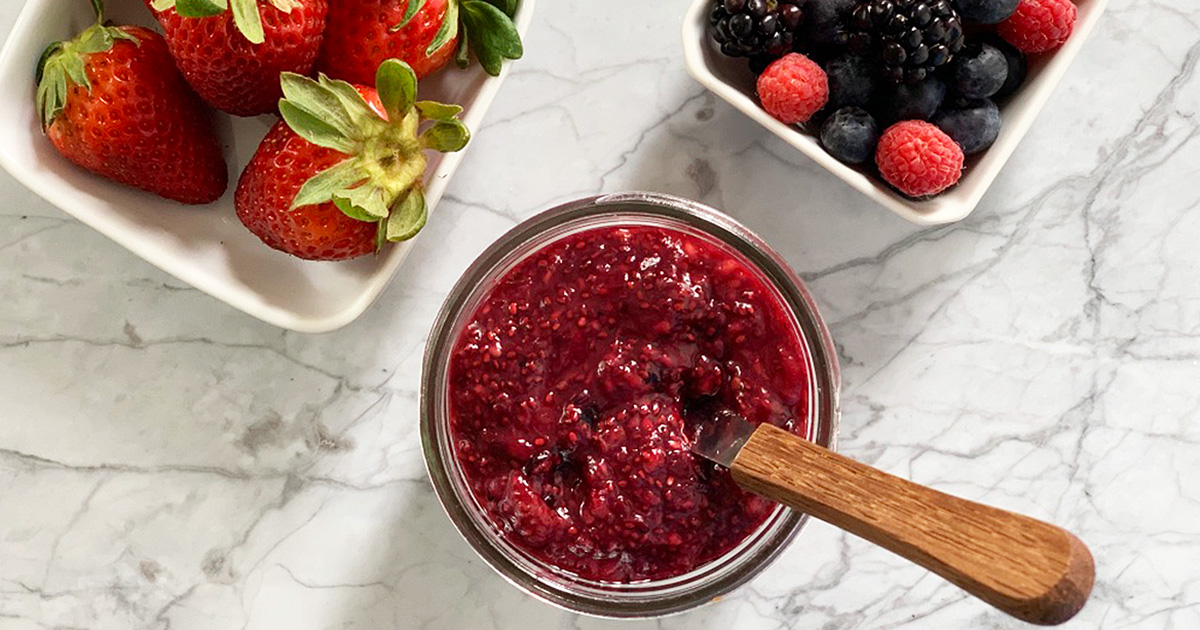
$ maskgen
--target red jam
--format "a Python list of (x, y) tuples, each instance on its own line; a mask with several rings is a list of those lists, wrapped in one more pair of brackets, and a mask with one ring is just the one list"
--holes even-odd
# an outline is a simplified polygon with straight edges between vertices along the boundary
[(595, 228), (551, 243), (516, 265), (487, 294), (454, 346), (450, 369), (451, 429), (457, 456), (471, 491), (505, 538), (532, 556), (585, 579), (621, 583), (668, 578), (686, 573), (725, 554), (758, 528), (776, 505), (737, 488), (728, 472), (689, 453), (693, 425), (723, 408), (735, 411), (754, 423), (771, 422), (803, 435), (807, 431), (808, 383), (806, 348), (784, 302), (747, 263), (723, 247), (681, 231), (648, 226)]

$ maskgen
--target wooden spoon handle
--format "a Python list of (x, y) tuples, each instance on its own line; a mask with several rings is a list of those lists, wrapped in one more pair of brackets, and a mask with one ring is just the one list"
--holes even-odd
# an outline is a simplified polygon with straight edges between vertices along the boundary
[(765, 424), (757, 429), (733, 462), (732, 472), (736, 482), (746, 489), (802, 511), (881, 546), (932, 571), (1002, 611), (1024, 621), (1046, 626), (1066, 622), (1084, 606), (1094, 583), (1094, 561), (1088, 549), (1076, 536), (1060, 528), (1031, 518), (957, 498), (883, 472), (830, 451), (776, 427)]

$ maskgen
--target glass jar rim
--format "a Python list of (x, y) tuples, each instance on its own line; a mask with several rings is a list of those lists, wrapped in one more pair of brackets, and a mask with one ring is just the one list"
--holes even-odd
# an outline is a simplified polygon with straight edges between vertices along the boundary
[(840, 375), (836, 353), (829, 333), (806, 287), (781, 257), (761, 239), (732, 218), (708, 206), (677, 197), (651, 193), (624, 193), (584, 198), (542, 212), (512, 228), (479, 256), (455, 285), (435, 321), (426, 348), (421, 390), (421, 435), (425, 463), (440, 503), (461, 535), (484, 561), (514, 586), (542, 600), (574, 612), (609, 618), (647, 618), (682, 612), (707, 603), (749, 581), (787, 547), (808, 517), (784, 508), (776, 511), (762, 526), (730, 552), (688, 574), (654, 582), (593, 588), (581, 580), (569, 585), (563, 575), (538, 575), (527, 556), (482, 522), (474, 498), (466, 488), (452, 452), (445, 382), (459, 323), (486, 291), (486, 281), (500, 276), (518, 260), (563, 236), (553, 236), (541, 243), (537, 240), (575, 225), (609, 217), (655, 219), (693, 229), (734, 250), (765, 277), (782, 298), (798, 325), (812, 362), (813, 414), (809, 439), (828, 448), (835, 448), (839, 417)]

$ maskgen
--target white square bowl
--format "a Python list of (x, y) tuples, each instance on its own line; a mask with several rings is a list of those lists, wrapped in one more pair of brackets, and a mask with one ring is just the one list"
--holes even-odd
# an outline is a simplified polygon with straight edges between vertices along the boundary
[(1051, 53), (1030, 57), (1029, 74), (1023, 86), (1004, 103), (1001, 109), (1003, 124), (997, 141), (985, 152), (968, 158), (964, 175), (958, 185), (935, 197), (923, 200), (912, 200), (897, 193), (868, 171), (842, 163), (827, 153), (814, 135), (803, 128), (782, 123), (761, 108), (755, 92), (755, 81), (744, 60), (732, 59), (721, 54), (709, 35), (709, 15), (713, 0), (694, 0), (685, 18), (682, 31), (685, 62), (689, 72), (702, 85), (859, 191), (910, 222), (923, 225), (934, 225), (959, 221), (971, 213), (1001, 170), (1066, 72), (1103, 13), (1109, 0), (1076, 0), (1078, 16), (1073, 34), (1061, 48)]
[[(230, 187), (225, 196), (210, 206), (187, 207), (109, 181), (82, 170), (61, 157), (43, 135), (34, 105), (34, 70), (47, 44), (72, 37), (95, 21), (87, 0), (28, 0), (0, 54), (0, 164), (20, 182), (55, 205), (171, 275), (255, 317), (284, 328), (302, 332), (326, 332), (345, 326), (363, 313), (383, 291), (412, 248), (411, 242), (391, 246), (379, 255), (342, 263), (306, 262), (268, 248), (241, 225), (234, 212), (233, 193), (240, 172), (275, 119), (274, 115), (244, 120), (219, 114), (219, 127), (230, 168)], [(468, 70), (449, 69), (421, 83), (420, 98), (457, 103), (466, 108), (462, 118), (470, 129), (478, 129), (512, 63), (497, 77), (489, 77), (477, 64)], [(442, 196), (464, 153), (431, 154), (425, 192), (432, 210)], [(106, 17), (119, 24), (156, 25), (141, 0), (107, 0)], [(523, 0), (515, 21), (524, 35), (532, 18), (534, 0)]]

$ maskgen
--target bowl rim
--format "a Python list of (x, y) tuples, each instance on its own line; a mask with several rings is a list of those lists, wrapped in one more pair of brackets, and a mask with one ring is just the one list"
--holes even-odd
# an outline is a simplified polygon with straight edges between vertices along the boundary
[(926, 200), (908, 199), (878, 180), (836, 160), (822, 148), (814, 135), (775, 119), (741, 89), (717, 76), (706, 60), (706, 48), (710, 48), (707, 17), (712, 0), (693, 0), (682, 21), (681, 34), (685, 65), (690, 75), (708, 90), (808, 157), (851, 187), (911, 223), (924, 226), (940, 225), (960, 221), (971, 214), (986, 194), (1042, 110), (1106, 11), (1109, 0), (1072, 0), (1079, 10), (1080, 16), (1070, 37), (1059, 49), (1039, 60), (1043, 65), (1038, 77), (1021, 88), (1029, 100), (1016, 109), (1009, 104), (1000, 109), (1005, 122), (1000, 138), (988, 151), (967, 158), (978, 158), (981, 163), (971, 165), (962, 182), (945, 193)]
[[(420, 431), (425, 465), (440, 505), (460, 535), (480, 558), (505, 580), (527, 594), (564, 610), (602, 618), (656, 618), (686, 611), (711, 602), (753, 578), (786, 549), (809, 517), (782, 507), (735, 550), (685, 576), (650, 584), (655, 586), (692, 576), (717, 575), (712, 586), (675, 591), (657, 599), (615, 603), (602, 595), (591, 596), (547, 582), (508, 556), (514, 555), (479, 523), (455, 477), (452, 453), (447, 450), (450, 439), (445, 429), (444, 378), (456, 326), (474, 299), (482, 295), (482, 281), (505, 269), (526, 245), (562, 226), (571, 226), (621, 213), (682, 224), (700, 231), (732, 247), (772, 283), (782, 299), (789, 304), (807, 344), (813, 368), (813, 408), (818, 420), (809, 439), (835, 450), (840, 423), (840, 365), (832, 337), (808, 289), (782, 257), (756, 235), (729, 216), (703, 204), (668, 195), (635, 192), (595, 196), (568, 202), (531, 217), (504, 234), (474, 261), (453, 288), (433, 324), (425, 351), (420, 393)], [(550, 236), (548, 243), (562, 236)], [(748, 559), (737, 556), (749, 552)]]

